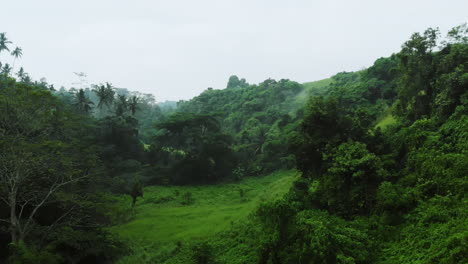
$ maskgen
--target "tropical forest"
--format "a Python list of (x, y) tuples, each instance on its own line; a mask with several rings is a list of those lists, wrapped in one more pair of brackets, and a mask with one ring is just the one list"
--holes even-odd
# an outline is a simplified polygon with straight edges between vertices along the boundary
[(230, 75), (222, 89), (208, 88), (191, 99), (161, 102), (155, 94), (114, 86), (111, 81), (92, 84), (86, 82), (86, 73), (74, 72), (77, 82), (72, 87), (58, 87), (44, 79), (34, 79), (28, 69), (18, 66), (24, 51), (8, 32), (0, 33), (0, 263), (51, 264), (65, 263), (270, 264), (458, 263), (468, 263), (468, 27), (465, 22), (444, 33), (435, 27), (407, 36), (399, 51), (387, 57), (375, 58), (372, 65), (357, 71), (338, 71), (330, 78), (303, 83), (288, 79), (268, 79), (254, 84), (242, 76)]

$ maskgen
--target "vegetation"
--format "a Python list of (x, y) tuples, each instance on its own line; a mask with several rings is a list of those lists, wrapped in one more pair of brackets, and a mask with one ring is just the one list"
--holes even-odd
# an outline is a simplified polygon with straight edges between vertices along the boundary
[[(257, 85), (233, 75), (229, 78), (226, 89), (216, 90), (210, 88), (191, 100), (157, 105), (154, 96), (115, 88), (111, 83), (88, 85), (85, 73), (77, 73), (79, 87), (58, 90), (43, 80), (34, 82), (21, 67), (16, 74), (12, 65), (1, 64), (0, 81), (0, 260), (10, 263), (394, 263), (464, 263), (468, 258), (466, 200), (468, 155), (468, 26), (464, 24), (449, 31), (443, 40), (437, 28), (413, 34), (397, 54), (376, 60), (372, 66), (358, 72), (342, 72), (324, 80), (303, 84), (288, 80), (267, 80)], [(14, 60), (22, 58), (21, 47), (10, 50), (12, 43), (5, 33), (0, 33), (0, 61), (8, 51)]]
[[(214, 185), (190, 186), (153, 186), (145, 188), (145, 195), (140, 202), (133, 220), (113, 228), (112, 230), (121, 235), (134, 251), (132, 255), (122, 259), (119, 263), (162, 263), (178, 255), (176, 248), (196, 246), (193, 242), (201, 241), (229, 228), (245, 219), (260, 203), (281, 198), (288, 190), (299, 174), (294, 171), (280, 171), (267, 176), (246, 178), (238, 183), (225, 183)], [(239, 197), (238, 188), (243, 188), (246, 192), (244, 198)], [(128, 203), (128, 199), (121, 197), (122, 207)], [(191, 197), (191, 201), (187, 202), (187, 196)]]

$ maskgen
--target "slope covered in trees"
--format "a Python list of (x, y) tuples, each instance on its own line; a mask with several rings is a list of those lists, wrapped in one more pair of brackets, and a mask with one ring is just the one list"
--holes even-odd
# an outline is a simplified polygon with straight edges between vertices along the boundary
[[(373, 66), (361, 72), (338, 74), (326, 95), (311, 98), (299, 127), (298, 134), (292, 137), (291, 143), (302, 178), (296, 182), (285, 199), (260, 206), (249, 223), (202, 244), (212, 251), (205, 256), (220, 263), (465, 263), (467, 258), (466, 227), (467, 147), (468, 57), (467, 28), (465, 24), (450, 31), (446, 40), (436, 49), (438, 30), (430, 29), (421, 34), (416, 33), (404, 44), (401, 52), (389, 58), (377, 60)], [(379, 115), (391, 112), (397, 120), (383, 131), (373, 123)]]
[[(466, 208), (467, 124), (466, 113), (468, 90), (466, 64), (468, 60), (467, 26), (461, 26), (450, 31), (447, 38), (440, 44), (437, 30), (429, 29), (423, 33), (415, 33), (403, 46), (401, 52), (378, 60), (369, 68), (360, 72), (337, 74), (321, 93), (310, 98), (298, 121), (293, 118), (286, 124), (297, 128), (289, 136), (289, 151), (294, 154), (296, 165), (303, 175), (283, 199), (264, 204), (257, 209), (250, 220), (214, 237), (178, 249), (166, 263), (411, 263), (464, 263), (467, 258)], [(222, 98), (203, 95), (188, 104), (202, 113), (204, 105), (211, 107), (207, 99)], [(233, 110), (223, 113), (228, 117), (235, 114)], [(241, 131), (230, 127), (230, 131), (235, 135)], [(385, 118), (387, 125), (379, 125)], [(225, 117), (226, 127), (231, 124)]]
[[(466, 207), (468, 131), (468, 29), (466, 24), (455, 28), (442, 40), (436, 28), (413, 34), (397, 54), (376, 60), (372, 66), (359, 72), (342, 72), (326, 80), (304, 84), (288, 80), (269, 80), (252, 85), (236, 76), (229, 78), (226, 89), (216, 90), (210, 88), (191, 100), (178, 102), (176, 109), (158, 106), (153, 96), (116, 88), (109, 84), (87, 85), (80, 72), (79, 88), (58, 90), (43, 80), (34, 82), (21, 67), (16, 74), (13, 66), (2, 64), (0, 78), (0, 260), (12, 263), (114, 263), (121, 257), (143, 263), (464, 263), (467, 258)], [(243, 218), (220, 233), (193, 240), (176, 242), (176, 247), (155, 258), (138, 257), (136, 252), (109, 227), (138, 221), (148, 204), (139, 205), (149, 185), (197, 185), (239, 180), (247, 176), (259, 176), (276, 170), (298, 168), (301, 176), (283, 198), (261, 203), (248, 218)], [(0, 61), (12, 43), (3, 32), (0, 37)], [(20, 59), (23, 51), (18, 47), (9, 53), (15, 59)], [(188, 206), (194, 197), (186, 196), (180, 206)]]

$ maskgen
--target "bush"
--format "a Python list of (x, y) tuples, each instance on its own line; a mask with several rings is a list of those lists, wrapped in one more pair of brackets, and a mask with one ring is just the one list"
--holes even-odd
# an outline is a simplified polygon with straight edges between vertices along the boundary
[(8, 263), (15, 264), (47, 264), (62, 263), (63, 261), (62, 257), (55, 253), (52, 253), (52, 248), (39, 249), (33, 246), (27, 245), (24, 243), (20, 243), (18, 244), (10, 244), (11, 255), (8, 259)]
[(211, 246), (207, 243), (205, 242), (201, 242), (191, 247), (191, 260), (196, 264), (210, 264), (214, 263), (213, 257), (212, 250)]

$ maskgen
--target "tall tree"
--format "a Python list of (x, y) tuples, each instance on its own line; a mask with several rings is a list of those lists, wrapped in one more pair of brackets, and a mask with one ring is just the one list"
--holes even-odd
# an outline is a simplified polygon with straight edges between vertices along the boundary
[(82, 113), (86, 113), (86, 114), (90, 112), (94, 103), (87, 97), (83, 89), (80, 89), (78, 93), (75, 96), (75, 101), (74, 105), (77, 109), (79, 111)]
[(0, 54), (1, 56), (1, 52), (5, 50), (9, 52), (10, 51), (8, 45), (9, 44), (13, 43), (7, 39), (9, 38), (6, 37), (6, 33), (5, 32), (1, 32), (3, 33), (0, 33)]
[(117, 99), (118, 99), (116, 103), (116, 110), (115, 108), (116, 114), (117, 116), (121, 116), (127, 111), (128, 105), (127, 99), (125, 95), (118, 95)]
[(100, 110), (105, 104), (108, 108), (109, 107), (111, 106), (114, 100), (115, 91), (113, 89), (111, 84), (109, 83), (104, 84), (106, 85), (101, 85), (97, 86), (93, 89), (94, 93), (99, 97), (99, 101), (97, 106)]
[(11, 66), (7, 63), (6, 63), (1, 70), (1, 73), (8, 76), (11, 72), (12, 70)]
[(424, 116), (428, 117), (431, 112), (432, 104), (429, 102), (433, 99), (434, 85), (434, 78), (436, 73), (433, 61), (434, 57), (433, 51), (437, 44), (437, 39), (440, 34), (438, 29), (429, 28), (422, 34), (418, 33), (414, 33), (408, 41), (403, 44), (401, 52), (399, 53), (400, 61), (400, 65), (399, 69), (400, 73), (397, 102), (395, 109), (396, 115), (405, 116), (407, 120), (414, 121)]
[[(9, 209), (9, 217), (0, 221), (7, 223), (13, 244), (21, 243), (38, 226), (37, 217), (46, 206), (52, 202), (58, 203), (64, 197), (59, 195), (67, 187), (82, 180), (87, 177), (87, 169), (79, 166), (72, 153), (74, 148), (66, 142), (61, 140), (64, 136), (57, 137), (57, 133), (63, 133), (64, 124), (69, 118), (63, 118), (57, 112), (60, 107), (59, 101), (46, 90), (36, 89), (23, 84), (20, 86), (4, 89), (0, 95), (0, 198)], [(64, 215), (58, 217), (56, 221), (61, 221), (68, 213), (64, 211)]]
[(25, 78), (27, 77), (27, 73), (24, 71), (23, 67), (20, 67), (19, 71), (16, 74), (20, 81), (23, 82), (24, 82)]
[(138, 109), (139, 102), (139, 98), (136, 96), (132, 96), (128, 101), (128, 107), (132, 114), (132, 115), (136, 115), (135, 114)]
[(11, 53), (12, 56), (14, 56), (14, 60), (12, 69), (14, 70), (16, 60), (19, 58), (21, 58), (23, 54), (22, 51), (23, 50), (19, 47), (16, 47)]

